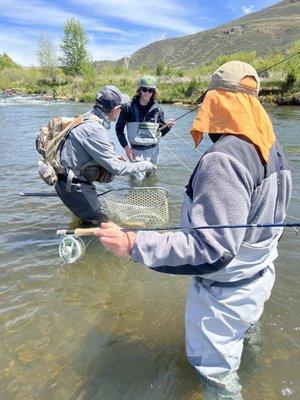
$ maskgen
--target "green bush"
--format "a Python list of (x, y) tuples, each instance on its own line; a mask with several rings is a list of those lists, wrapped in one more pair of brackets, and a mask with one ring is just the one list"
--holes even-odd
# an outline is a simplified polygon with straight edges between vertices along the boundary
[(288, 91), (292, 94), (300, 90), (300, 57), (294, 57), (277, 66), (273, 65), (283, 60), (290, 54), (294, 54), (300, 50), (300, 40), (285, 54), (274, 52), (263, 58), (256, 58), (256, 52), (243, 52), (219, 56), (210, 64), (197, 65), (196, 67), (188, 69), (178, 68), (172, 68), (161, 61), (155, 66), (154, 70), (145, 65), (138, 69), (125, 68), (122, 64), (108, 64), (100, 68), (96, 68), (89, 62), (81, 65), (80, 74), (74, 75), (65, 75), (61, 67), (57, 71), (57, 78), (54, 83), (46, 76), (41, 68), (25, 68), (19, 67), (5, 54), (5, 60), (11, 60), (9, 66), (1, 67), (4, 55), (0, 56), (0, 90), (12, 89), (17, 92), (28, 93), (49, 93), (56, 97), (81, 101), (93, 101), (95, 94), (101, 86), (112, 84), (116, 85), (123, 91), (131, 96), (135, 93), (138, 79), (145, 74), (155, 74), (158, 78), (158, 88), (161, 94), (158, 101), (171, 103), (175, 102), (194, 103), (206, 89), (212, 73), (217, 68), (223, 63), (232, 60), (239, 60), (250, 63), (259, 71), (272, 67), (264, 76), (261, 82), (261, 86), (264, 90), (265, 99), (274, 99), (279, 93)]

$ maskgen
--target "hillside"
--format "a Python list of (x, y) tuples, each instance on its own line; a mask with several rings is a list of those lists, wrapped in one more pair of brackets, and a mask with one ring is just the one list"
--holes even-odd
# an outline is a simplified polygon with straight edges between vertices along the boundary
[[(146, 65), (153, 68), (159, 61), (163, 61), (167, 65), (174, 67), (191, 67), (198, 64), (208, 63), (214, 60), (218, 56), (222, 54), (230, 54), (242, 51), (256, 51), (258, 56), (263, 56), (274, 50), (283, 51), (292, 46), (294, 42), (300, 38), (300, 0), (285, 0), (261, 11), (244, 16), (229, 23), (220, 26), (216, 28), (204, 31), (191, 35), (154, 42), (132, 54), (129, 64), (131, 68), (136, 68)], [(116, 63), (122, 63), (121, 59)]]

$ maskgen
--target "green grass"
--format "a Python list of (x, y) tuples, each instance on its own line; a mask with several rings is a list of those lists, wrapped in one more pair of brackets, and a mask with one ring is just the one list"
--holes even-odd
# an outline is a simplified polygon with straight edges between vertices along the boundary
[[(57, 69), (55, 80), (51, 79), (45, 72), (37, 68), (23, 68), (15, 64), (5, 65), (0, 68), (0, 90), (4, 91), (8, 90), (13, 93), (28, 94), (40, 94), (55, 98), (67, 99), (84, 102), (92, 102), (100, 87), (109, 84), (113, 84), (132, 97), (136, 91), (138, 78), (145, 74), (152, 74), (157, 76), (158, 84), (158, 89), (160, 93), (159, 101), (166, 103), (180, 102), (190, 104), (195, 103), (202, 93), (206, 90), (207, 84), (214, 70), (224, 63), (231, 60), (238, 60), (250, 63), (259, 71), (266, 69), (288, 56), (300, 50), (300, 40), (287, 54), (273, 53), (264, 58), (257, 58), (255, 52), (243, 52), (220, 56), (211, 64), (200, 65), (190, 69), (180, 69), (172, 68), (161, 63), (152, 70), (145, 66), (137, 70), (127, 69), (123, 66), (118, 64), (110, 64), (98, 69), (94, 68), (87, 71), (83, 75), (73, 76), (67, 76), (61, 69)], [(300, 91), (300, 55), (279, 65), (264, 73), (261, 84), (265, 101), (276, 101), (277, 97), (290, 96)]]

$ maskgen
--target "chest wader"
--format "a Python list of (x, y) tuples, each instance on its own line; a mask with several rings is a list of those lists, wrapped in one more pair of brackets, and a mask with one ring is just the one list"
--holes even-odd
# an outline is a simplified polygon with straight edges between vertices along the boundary
[(161, 133), (158, 129), (159, 125), (157, 122), (158, 116), (157, 113), (154, 118), (154, 122), (146, 122), (144, 117), (143, 121), (140, 121), (140, 118), (137, 106), (133, 103), (133, 108), (135, 116), (135, 122), (127, 122), (127, 134), (130, 145), (134, 148), (135, 145), (148, 147), (149, 146), (157, 145), (161, 137)]
[[(266, 302), (270, 296), (275, 280), (275, 269), (272, 261), (251, 276), (234, 281), (221, 282), (208, 279), (204, 276), (193, 276), (190, 282), (187, 296), (185, 322), (186, 351), (189, 361), (204, 379), (204, 399), (219, 399), (242, 400), (237, 373), (240, 364), (245, 334), (250, 327), (257, 323), (261, 316)], [(188, 224), (191, 210), (193, 206), (193, 191), (192, 182), (196, 173), (197, 165), (186, 188), (187, 189), (184, 206), (186, 212), (182, 214), (181, 224)], [(273, 161), (278, 180), (280, 172), (280, 162), (275, 146), (270, 150), (270, 157)], [(277, 241), (275, 235), (272, 244), (264, 244), (265, 250), (269, 253), (273, 261), (272, 253), (277, 252)], [(240, 259), (246, 271), (256, 260), (247, 255), (246, 259)], [(274, 209), (274, 219), (276, 222), (276, 211), (278, 204), (278, 193)], [(262, 265), (264, 261), (262, 257), (261, 261)], [(237, 259), (242, 256), (238, 254)]]
[[(158, 143), (161, 137), (161, 133), (158, 129), (159, 125), (157, 121), (158, 119), (158, 113), (154, 117), (154, 122), (145, 122), (145, 116), (141, 122), (137, 106), (133, 103), (133, 108), (135, 116), (135, 122), (131, 122), (127, 123), (127, 136), (131, 147), (134, 151), (135, 156), (137, 160), (146, 160), (150, 161), (154, 164), (156, 164), (158, 156)], [(141, 181), (146, 177), (146, 172), (140, 172), (130, 175), (133, 177)]]

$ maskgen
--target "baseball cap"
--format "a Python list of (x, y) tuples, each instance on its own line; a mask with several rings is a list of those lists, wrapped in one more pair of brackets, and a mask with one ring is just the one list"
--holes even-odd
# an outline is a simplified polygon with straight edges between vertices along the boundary
[(221, 89), (227, 90), (235, 92), (243, 92), (247, 93), (251, 95), (258, 95), (260, 87), (260, 80), (257, 72), (254, 67), (244, 62), (238, 61), (231, 61), (224, 64), (217, 69), (213, 74), (210, 82), (208, 86), (208, 90)]
[(112, 85), (108, 85), (101, 88), (96, 95), (95, 100), (96, 104), (100, 106), (101, 108), (110, 110), (111, 109), (119, 105), (123, 105), (129, 102), (130, 102), (130, 97), (126, 94), (122, 93), (116, 86)]
[(144, 76), (140, 79), (139, 84), (140, 87), (152, 88), (155, 89), (156, 87), (156, 80), (153, 76), (147, 75), (145, 76)]

